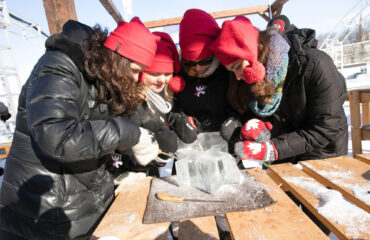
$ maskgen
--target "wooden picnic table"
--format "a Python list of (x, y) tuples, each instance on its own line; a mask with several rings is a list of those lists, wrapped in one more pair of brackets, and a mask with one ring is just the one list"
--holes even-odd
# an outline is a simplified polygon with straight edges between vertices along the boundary
[[(272, 165), (266, 171), (258, 168), (245, 170), (259, 182), (276, 203), (267, 207), (251, 211), (226, 213), (226, 218), (232, 239), (329, 239), (305, 213), (287, 196), (286, 191), (291, 193), (328, 228), (340, 239), (370, 239), (369, 194), (358, 195), (357, 191), (363, 187), (366, 191), (369, 187), (370, 164), (346, 156), (330, 159), (306, 161), (296, 165), (284, 164)], [(170, 223), (142, 224), (142, 220), (146, 207), (147, 197), (149, 193), (151, 177), (147, 177), (124, 182), (120, 186), (121, 190), (102, 220), (94, 231), (91, 240), (109, 236), (113, 236), (119, 239), (168, 239), (168, 234)], [(305, 182), (313, 183), (332, 193), (346, 198), (346, 202), (359, 211), (364, 213), (365, 218), (359, 219), (366, 222), (356, 223), (352, 226), (347, 226), (325, 214), (320, 208), (323, 203), (322, 192), (313, 191), (305, 186)], [(214, 216), (182, 219), (179, 225), (179, 239), (220, 239), (218, 233)]]

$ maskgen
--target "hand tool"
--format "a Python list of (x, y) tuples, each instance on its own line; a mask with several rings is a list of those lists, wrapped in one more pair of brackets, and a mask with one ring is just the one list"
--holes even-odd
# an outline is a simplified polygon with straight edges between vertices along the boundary
[(170, 158), (171, 159), (179, 160), (178, 159), (178, 158), (176, 154), (172, 153), (168, 153), (164, 152), (160, 149), (159, 148), (158, 155), (161, 154), (162, 154)]
[(181, 203), (186, 201), (191, 202), (227, 202), (223, 200), (211, 200), (193, 199), (188, 199), (183, 197), (170, 195), (168, 193), (164, 192), (158, 192), (157, 194), (156, 192), (156, 197), (161, 200), (163, 201), (170, 202), (174, 202)]

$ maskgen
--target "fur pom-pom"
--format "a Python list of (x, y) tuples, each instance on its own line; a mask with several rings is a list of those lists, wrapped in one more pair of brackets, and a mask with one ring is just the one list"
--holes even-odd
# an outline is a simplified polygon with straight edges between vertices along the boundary
[(169, 83), (169, 87), (174, 93), (178, 93), (182, 91), (185, 87), (185, 83), (184, 79), (180, 76), (174, 76)]
[(263, 79), (265, 75), (265, 68), (260, 62), (256, 61), (257, 62), (253, 62), (250, 66), (245, 67), (243, 73), (243, 78), (246, 83), (250, 84), (255, 83)]

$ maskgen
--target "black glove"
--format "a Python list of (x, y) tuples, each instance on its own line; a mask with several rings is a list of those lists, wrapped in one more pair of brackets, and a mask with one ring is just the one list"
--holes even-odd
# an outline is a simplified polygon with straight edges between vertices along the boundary
[(221, 124), (220, 130), (220, 134), (223, 138), (224, 140), (229, 141), (234, 138), (239, 136), (241, 130), (242, 124), (239, 120), (234, 117), (230, 117)]
[(185, 114), (181, 113), (170, 113), (168, 118), (169, 126), (173, 128), (179, 139), (185, 143), (191, 143), (195, 141), (197, 137), (197, 134), (200, 129), (201, 124), (200, 123), (196, 118), (187, 116)]
[(159, 147), (161, 153), (159, 153), (155, 160), (156, 165), (160, 167), (164, 166), (166, 163), (172, 160), (169, 155), (163, 154), (164, 153), (169, 153), (174, 154), (177, 150), (177, 136), (175, 132), (166, 128), (164, 128), (164, 129), (156, 133), (155, 132), (155, 137), (158, 143)]
[(6, 113), (2, 113), (0, 117), (0, 119), (4, 122), (10, 118), (11, 116), (12, 115), (8, 112), (4, 112)]
[(169, 153), (175, 153), (177, 150), (177, 136), (175, 132), (171, 130), (164, 128), (164, 129), (154, 134), (157, 141), (160, 149), (162, 152)]

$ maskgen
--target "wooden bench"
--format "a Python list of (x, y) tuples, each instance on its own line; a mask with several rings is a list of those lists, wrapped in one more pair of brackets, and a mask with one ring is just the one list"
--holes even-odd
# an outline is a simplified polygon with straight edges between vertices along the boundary
[[(226, 219), (231, 235), (233, 239), (324, 239), (329, 239), (264, 171), (260, 169), (247, 170), (264, 188), (270, 195), (276, 203), (268, 207), (251, 211), (241, 212), (234, 212), (226, 214)], [(93, 233), (91, 240), (111, 236), (116, 237), (121, 240), (128, 239), (167, 239), (170, 223), (146, 224), (142, 224), (142, 219), (145, 209), (150, 186), (150, 176), (136, 181), (127, 181), (122, 184), (120, 192), (108, 211)], [(180, 221), (179, 228), (179, 239), (220, 239), (218, 233), (214, 216), (207, 217), (184, 219)]]
[[(269, 167), (271, 177), (286, 191), (290, 192), (312, 213), (329, 229), (340, 239), (370, 239), (370, 191), (370, 165), (361, 161), (347, 156), (321, 160), (302, 161), (299, 165), (285, 164), (273, 165)], [(333, 209), (323, 209), (330, 204), (331, 199), (326, 199), (333, 196), (343, 205), (334, 205)]]
[(357, 159), (368, 164), (370, 164), (370, 155), (369, 153), (367, 154), (356, 154), (355, 157)]

